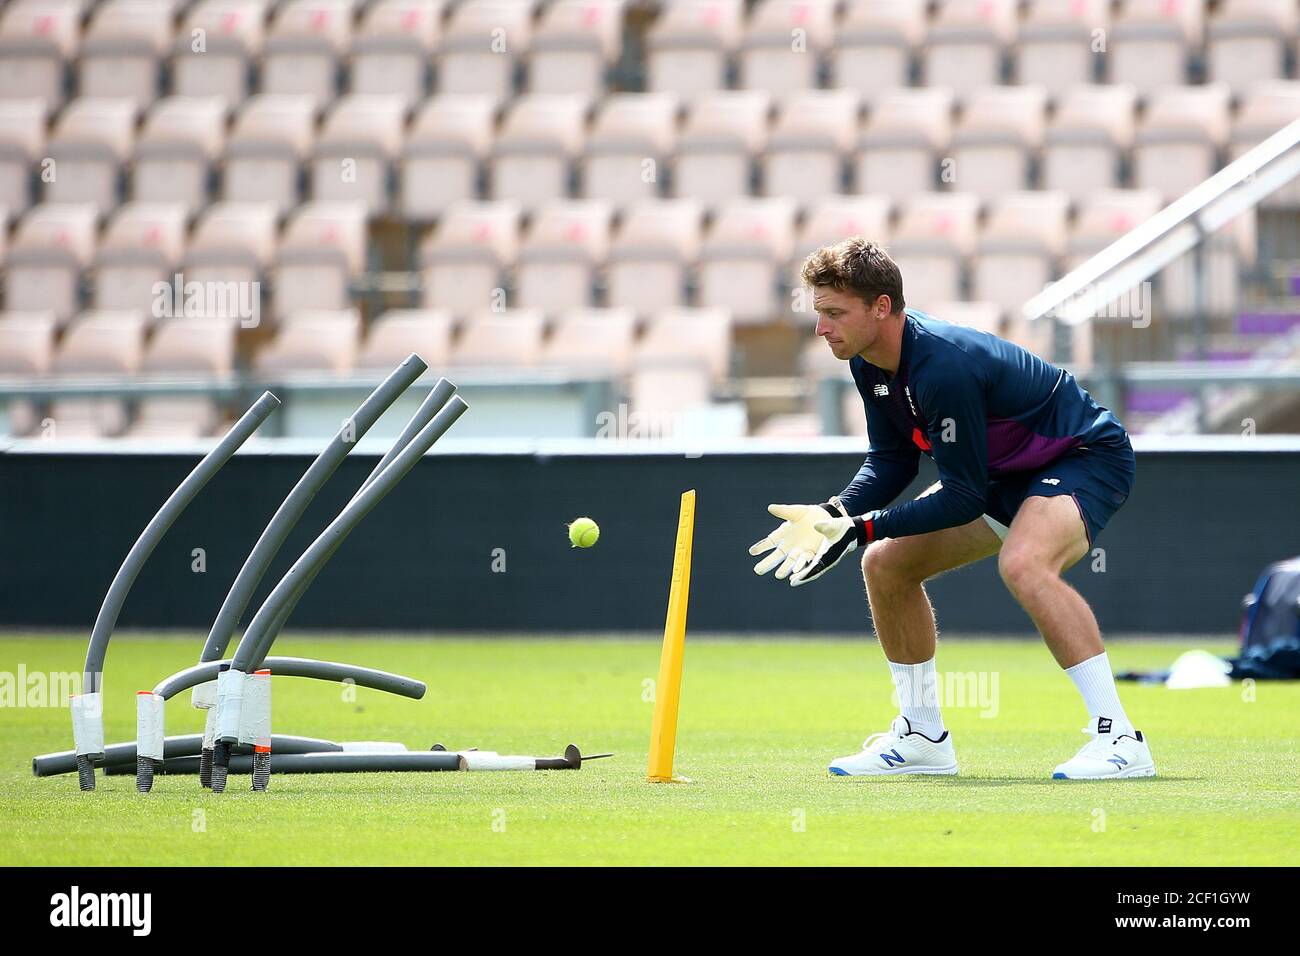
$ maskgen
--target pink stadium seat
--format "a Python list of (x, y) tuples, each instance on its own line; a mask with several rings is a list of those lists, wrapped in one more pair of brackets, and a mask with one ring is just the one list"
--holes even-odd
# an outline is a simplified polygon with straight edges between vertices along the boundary
[(107, 224), (94, 261), (93, 303), (98, 310), (142, 310), (157, 318), (155, 285), (160, 282), (171, 284), (185, 244), (186, 211), (184, 205), (172, 203), (129, 202), (118, 208)]
[(598, 98), (603, 89), (606, 66), (618, 57), (621, 49), (624, 0), (554, 0), (546, 6), (532, 38), (528, 60), (528, 90), (535, 93), (580, 94), (590, 99)]
[(173, 0), (105, 0), (95, 7), (81, 42), (78, 67), (78, 89), (81, 96), (120, 97), (132, 100), (137, 110), (144, 111), (159, 93), (159, 64), (173, 41)]
[[(1246, 94), (1232, 124), (1228, 153), (1229, 160), (1234, 160), (1251, 147), (1266, 139), (1283, 127), (1300, 118), (1300, 81), (1274, 80), (1254, 84)], [(1261, 200), (1261, 207), (1268, 209), (1300, 209), (1300, 182), (1293, 181)]]
[(525, 309), (536, 309), (552, 317), (567, 308), (591, 305), (595, 272), (603, 264), (608, 253), (613, 208), (607, 203), (595, 199), (555, 203), (542, 207), (534, 214), (530, 228), (521, 246), (515, 271), (515, 296), (511, 303)]
[(463, 0), (454, 9), (445, 30), (437, 61), (436, 90), (441, 93), (489, 95), (498, 105), (511, 97), (515, 89), (514, 74), (518, 60), (528, 52), (531, 35), (531, 18), (533, 3), (528, 0)]
[(752, 6), (738, 54), (739, 87), (761, 89), (778, 97), (795, 91), (814, 89), (820, 85), (821, 59), (830, 45), (834, 26), (835, 3), (831, 0), (759, 0)]
[(971, 193), (935, 193), (916, 196), (904, 203), (889, 251), (904, 276), (904, 298), (909, 306), (926, 311), (928, 302), (962, 299), (962, 278), (967, 260), (975, 248), (979, 198)]
[(937, 158), (947, 150), (952, 133), (953, 92), (943, 86), (917, 89), (898, 89), (882, 94), (875, 102), (858, 140), (855, 164), (855, 191), (861, 193), (880, 193), (895, 199), (902, 199), (934, 189)]
[(397, 96), (406, 110), (423, 100), (429, 87), (429, 70), (441, 33), (441, 21), (446, 5), (443, 0), (378, 0), (366, 7), (358, 30), (351, 43), (349, 90), (355, 94)]
[(96, 213), (94, 205), (43, 203), (33, 207), (19, 223), (12, 244), (6, 255), (4, 303), (9, 311), (50, 311), (61, 321), (67, 321), (79, 308), (79, 291), (82, 272), (89, 266), (96, 244)]
[(398, 168), (399, 209), (404, 217), (417, 221), (436, 219), (450, 203), (478, 197), (479, 166), (492, 143), (494, 104), (492, 97), (479, 95), (445, 95), (433, 97), (426, 102), (412, 123)]
[(679, 141), (673, 168), (673, 194), (680, 198), (693, 198), (710, 205), (747, 196), (751, 191), (752, 164), (755, 156), (765, 145), (768, 114), (771, 108), (771, 100), (767, 92), (756, 90), (711, 92), (697, 97), (689, 111)]
[(286, 315), (275, 338), (256, 353), (253, 363), (257, 371), (263, 374), (290, 372), (323, 372), (338, 376), (346, 376), (352, 371), (356, 358), (362, 321), (354, 308), (341, 310), (307, 310)]
[(1219, 169), (1220, 150), (1227, 144), (1230, 92), (1224, 84), (1163, 88), (1151, 96), (1136, 138), (1133, 161), (1133, 185), (1138, 188), (1155, 188), (1169, 202), (1196, 186)]
[(991, 201), (986, 222), (978, 241), (976, 258), (972, 267), (972, 299), (994, 304), (1005, 313), (1014, 313), (1055, 278), (1059, 257), (1064, 253), (1070, 199), (1063, 191), (1007, 192)]
[(262, 52), (268, 0), (201, 0), (189, 8), (171, 49), (172, 91), (181, 97), (219, 97), (227, 111), (238, 108), (248, 96), (250, 62)]
[(1135, 125), (1136, 90), (1129, 86), (1114, 84), (1076, 86), (1062, 94), (1050, 125), (1045, 134), (1041, 168), (1041, 184), (1044, 189), (1065, 191), (1077, 202), (1099, 189), (1119, 187), (1122, 163), (1132, 147)]
[(525, 94), (514, 100), (508, 110), (491, 153), (490, 166), (491, 194), (493, 198), (515, 200), (528, 207), (569, 196), (570, 165), (582, 148), (586, 114), (586, 103), (584, 97), (571, 95)]
[(651, 318), (637, 348), (635, 359), (638, 366), (654, 363), (696, 363), (706, 371), (709, 380), (720, 383), (730, 375), (732, 344), (732, 319), (725, 309), (699, 308), (666, 311)]
[(1003, 63), (1007, 48), (1015, 41), (1017, 22), (1016, 0), (944, 0), (922, 46), (922, 72), (927, 86), (946, 86), (960, 91), (1002, 83)]
[(608, 200), (620, 204), (656, 196), (675, 144), (678, 103), (675, 96), (665, 93), (613, 93), (603, 100), (586, 142), (581, 171), (582, 193), (587, 198)]
[(323, 125), (312, 151), (311, 166), (311, 194), (316, 199), (361, 202), (370, 216), (385, 214), (391, 206), (389, 184), (391, 165), (402, 144), (405, 106), (400, 95), (351, 94), (337, 100)]
[(130, 99), (106, 99), (82, 97), (69, 104), (60, 115), (48, 145), (49, 158), (55, 162), (53, 178), (43, 182), (45, 201), (62, 203), (91, 203), (101, 216), (107, 213), (119, 202), (118, 179), (120, 168), (130, 152), (134, 136), (136, 111)]
[(189, 316), (164, 317), (156, 324), (141, 365), (141, 371), (147, 374), (183, 374), (213, 378), (229, 376), (234, 369), (236, 341), (239, 325), (235, 317)]
[(1154, 190), (1117, 190), (1099, 190), (1080, 202), (1073, 227), (1067, 241), (1067, 258), (1062, 271), (1071, 270), (1158, 212), (1163, 204), (1160, 194)]
[(1297, 33), (1297, 4), (1289, 0), (1224, 0), (1208, 25), (1205, 56), (1208, 81), (1226, 83), (1236, 97), (1245, 94), (1251, 85), (1259, 81), (1283, 78), (1286, 74), (1287, 49), (1295, 44)]
[(506, 368), (535, 366), (540, 361), (547, 321), (541, 311), (528, 309), (507, 309), (500, 311), (486, 311), (475, 314), (469, 318), (453, 351), (453, 365), (493, 366)]
[(787, 198), (736, 200), (720, 208), (705, 239), (700, 258), (698, 303), (701, 307), (726, 309), (738, 324), (765, 323), (789, 312), (789, 305), (780, 290), (793, 245), (795, 202)]
[(215, 402), (204, 395), (170, 395), (165, 397), (144, 397), (137, 400), (134, 418), (124, 434), (128, 438), (140, 440), (193, 440), (212, 434), (219, 424), (220, 415)]
[(1110, 82), (1131, 84), (1143, 97), (1163, 87), (1188, 83), (1188, 62), (1202, 45), (1206, 0), (1125, 0), (1112, 27), (1107, 51)]
[(628, 308), (643, 318), (653, 312), (685, 305), (685, 290), (688, 271), (698, 257), (703, 216), (702, 204), (692, 199), (671, 199), (667, 200), (648, 200), (634, 204), (625, 213), (611, 248), (606, 274), (608, 303), (612, 306)]
[(445, 368), (450, 361), (452, 335), (455, 323), (451, 313), (440, 310), (395, 309), (387, 311), (370, 322), (356, 365), (358, 369), (391, 369), (412, 352), (417, 353), (434, 370)]
[(241, 109), (226, 146), (222, 182), (222, 198), (233, 202), (272, 202), (278, 214), (283, 215), (297, 205), (299, 167), (309, 150), (315, 134), (315, 107), (310, 96), (260, 94), (250, 98)]
[(829, 54), (831, 86), (835, 88), (850, 88), (858, 91), (870, 102), (887, 90), (909, 86), (912, 60), (924, 36), (926, 23), (925, 0), (850, 0), (835, 30), (832, 49)]
[[(213, 303), (213, 311), (229, 313), (238, 306), (249, 305), (254, 301), (252, 283), (260, 281), (273, 259), (277, 242), (277, 217), (275, 205), (269, 203), (218, 202), (207, 208), (196, 223), (182, 266), (185, 281), (217, 285), (235, 292), (240, 298), (227, 300), (230, 306), (222, 310), (219, 303)], [(259, 319), (263, 307), (262, 296), (259, 289), (257, 298)], [(247, 322), (252, 322), (248, 316), (240, 316)], [(230, 282), (244, 286), (228, 286)]]
[(225, 104), (220, 97), (171, 97), (157, 102), (150, 112), (135, 145), (133, 161), (130, 166), (131, 194), (134, 199), (152, 202), (172, 202), (181, 204), (189, 216), (193, 215), (209, 202), (208, 184), (209, 172), (224, 146), (225, 126)]
[(813, 202), (825, 195), (843, 192), (844, 167), (858, 137), (860, 99), (855, 91), (846, 89), (831, 90), (813, 90), (790, 94), (781, 103), (760, 164), (764, 196), (789, 196), (802, 204)]
[(659, 17), (647, 34), (646, 45), (647, 89), (675, 93), (685, 99), (726, 88), (728, 60), (740, 42), (743, 7), (741, 0), (680, 0), (662, 7)]
[(423, 284), (422, 303), (425, 309), (443, 309), (458, 317), (485, 309), (505, 307), (503, 271), (513, 267), (518, 253), (521, 213), (518, 203), (465, 201), (453, 204), (441, 218), (435, 231), (423, 244), (420, 254)]
[(561, 315), (551, 336), (543, 348), (541, 359), (543, 364), (563, 368), (593, 368), (625, 374), (631, 366), (633, 359), (637, 316), (629, 309), (589, 309), (570, 311)]
[(78, 46), (81, 9), (80, 0), (13, 0), (0, 11), (0, 98), (36, 98), (42, 101), (48, 111), (55, 112), (64, 102), (64, 71), (66, 63), (74, 56)]
[(15, 99), (0, 98), (0, 208), (6, 209), (11, 219), (20, 215), (30, 207), (33, 199), (30, 184), (30, 172), (33, 165), (43, 154), (46, 140), (46, 102), (39, 98)]
[(306, 96), (316, 110), (324, 107), (337, 95), (339, 62), (351, 43), (353, 0), (287, 0), (276, 9), (264, 46), (261, 63), (261, 91), (265, 94)]
[(55, 334), (58, 324), (56, 316), (50, 312), (9, 312), (0, 314), (0, 375), (7, 376), (38, 377), (48, 373), (53, 363)]
[(366, 209), (360, 202), (318, 200), (302, 204), (294, 212), (285, 227), (277, 252), (273, 273), (276, 315), (282, 316), (294, 311), (345, 309), (350, 302), (350, 281), (360, 274), (365, 264), (366, 238)]
[(145, 336), (151, 321), (144, 311), (92, 311), (81, 314), (66, 328), (54, 360), (53, 371), (60, 376), (87, 377), (113, 375), (129, 375), (141, 369), (144, 352)]
[(689, 416), (693, 411), (709, 405), (711, 389), (709, 372), (702, 362), (689, 358), (661, 361), (638, 361), (630, 374), (628, 390), (630, 408), (628, 437), (636, 439), (657, 439), (684, 436), (689, 433)]
[(1025, 21), (1020, 25), (1016, 55), (1017, 82), (1041, 86), (1054, 98), (1081, 84), (1091, 84), (1098, 79), (1110, 18), (1110, 0), (1031, 0)]
[(953, 135), (951, 155), (955, 161), (955, 188), (972, 193), (990, 200), (1004, 192), (1030, 188), (1030, 169), (1042, 143), (1047, 93), (1041, 87), (1022, 85), (990, 87), (972, 92), (966, 100), (961, 120)]

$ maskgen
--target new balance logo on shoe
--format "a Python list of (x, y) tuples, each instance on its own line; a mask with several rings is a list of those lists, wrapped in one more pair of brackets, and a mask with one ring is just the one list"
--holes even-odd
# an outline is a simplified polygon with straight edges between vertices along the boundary
[(897, 748), (888, 752), (880, 754), (887, 767), (891, 767), (903, 764), (907, 761), (899, 754)]

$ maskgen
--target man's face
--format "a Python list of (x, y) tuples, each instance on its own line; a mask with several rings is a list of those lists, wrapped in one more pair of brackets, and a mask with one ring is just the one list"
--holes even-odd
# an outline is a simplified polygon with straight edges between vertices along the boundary
[(817, 315), (816, 334), (825, 339), (836, 359), (847, 360), (871, 348), (881, 333), (881, 321), (890, 311), (889, 296), (877, 296), (870, 306), (854, 293), (847, 291), (838, 291), (828, 286), (817, 286), (814, 290), (814, 305)]

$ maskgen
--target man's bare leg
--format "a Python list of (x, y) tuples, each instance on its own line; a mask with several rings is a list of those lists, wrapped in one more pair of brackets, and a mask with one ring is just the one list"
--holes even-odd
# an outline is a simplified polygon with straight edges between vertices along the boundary
[(873, 542), (865, 551), (862, 564), (875, 630), (888, 660), (900, 664), (916, 664), (930, 660), (935, 656), (936, 628), (934, 613), (923, 587), (923, 582), (943, 572), (969, 564), (997, 553), (1003, 542), (982, 517), (965, 525), (925, 534)]

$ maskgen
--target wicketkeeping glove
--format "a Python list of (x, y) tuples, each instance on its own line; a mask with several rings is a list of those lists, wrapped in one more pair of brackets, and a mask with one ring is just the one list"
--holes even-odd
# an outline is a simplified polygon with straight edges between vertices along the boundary
[(796, 568), (790, 578), (791, 587), (797, 587), (817, 579), (835, 565), (847, 554), (869, 542), (869, 524), (875, 512), (867, 515), (855, 517), (842, 516), (814, 522), (814, 530), (823, 537), (822, 545), (813, 557)]
[(831, 518), (845, 517), (846, 513), (837, 498), (828, 503), (815, 505), (798, 505), (772, 504), (768, 506), (769, 513), (784, 521), (774, 532), (750, 547), (749, 553), (753, 556), (772, 551), (754, 566), (755, 573), (761, 575), (777, 567), (775, 578), (783, 580), (793, 572), (812, 562), (825, 543), (825, 537), (814, 529), (815, 524)]

